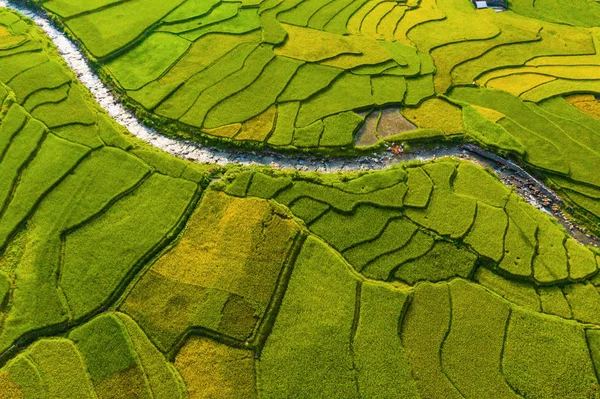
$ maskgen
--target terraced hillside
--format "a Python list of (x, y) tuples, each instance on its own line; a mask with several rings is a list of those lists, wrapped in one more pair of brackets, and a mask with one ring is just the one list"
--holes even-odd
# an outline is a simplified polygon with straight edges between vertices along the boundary
[[(600, 251), (577, 242), (552, 217), (530, 205), (489, 171), (469, 161), (449, 158), (426, 162), (403, 163), (385, 170), (330, 174), (277, 171), (270, 168), (199, 165), (165, 155), (127, 134), (100, 108), (32, 22), (11, 11), (0, 9), (0, 398), (600, 398)], [(282, 104), (295, 103), (287, 123), (293, 141), (311, 130), (295, 127), (304, 107), (323, 114), (351, 99), (359, 79), (371, 85), (382, 77), (381, 64), (396, 62), (390, 69), (406, 72), (397, 55), (411, 51), (420, 67), (413, 77), (390, 74), (390, 82), (405, 81), (408, 90), (398, 102), (411, 105), (409, 91), (438, 85), (429, 56), (445, 45), (415, 40), (418, 27), (449, 21), (451, 12), (440, 5), (367, 2), (244, 3), (154, 2), (95, 0), (86, 3), (52, 0), (42, 3), (71, 25), (95, 29), (91, 20), (112, 14), (112, 38), (96, 43), (105, 66), (143, 67), (144, 63), (121, 60), (145, 45), (135, 40), (174, 39), (159, 52), (177, 51), (177, 38), (198, 34), (186, 56), (201, 42), (209, 48), (257, 34), (261, 37), (230, 46), (247, 49), (249, 57), (270, 57), (261, 76), (269, 65), (294, 66), (293, 54), (336, 50), (327, 39), (348, 40), (347, 52), (303, 63), (292, 74), (292, 81), (307, 67), (302, 90), (318, 80), (319, 71), (351, 65), (307, 99), (268, 104), (277, 132)], [(547, 171), (549, 179), (582, 204), (594, 207), (594, 157), (583, 155), (595, 148), (597, 101), (590, 95), (555, 97), (535, 103), (494, 87), (449, 87), (446, 95), (429, 99), (402, 111), (410, 119), (438, 124), (414, 131), (409, 138), (461, 133), (476, 138), (476, 131), (496, 138), (494, 148), (516, 147), (528, 163)], [(353, 104), (311, 122), (343, 133), (349, 119), (360, 120)], [(267, 98), (255, 93), (228, 109), (213, 107), (205, 115), (228, 117)], [(400, 113), (386, 108), (365, 119), (394, 132)], [(471, 12), (491, 20), (524, 19), (513, 13)], [(262, 28), (245, 33), (239, 18), (251, 18), (255, 12)], [(479, 130), (443, 127), (465, 120), (486, 127)], [(565, 151), (561, 159), (541, 144), (543, 136)], [(349, 80), (345, 96), (329, 98), (335, 84)], [(142, 54), (154, 72), (159, 61), (148, 47)], [(189, 14), (217, 18), (217, 23), (189, 28), (200, 21)], [(261, 118), (238, 123), (242, 132), (265, 122)], [(445, 33), (434, 38), (458, 41), (449, 26), (439, 26)], [(307, 35), (316, 33), (322, 46), (306, 46)], [(396, 85), (383, 79), (380, 88), (393, 95)], [(537, 23), (550, 24), (547, 10)], [(381, 108), (386, 101), (357, 108)], [(392, 58), (380, 62), (381, 48)], [(560, 33), (563, 40), (576, 40), (577, 36)], [(138, 69), (128, 79), (144, 79)], [(196, 58), (210, 53), (198, 47)], [(590, 33), (585, 26), (567, 29)], [(360, 43), (361, 54), (350, 53)], [(132, 16), (130, 25), (120, 12)], [(160, 83), (148, 85), (150, 94)]]
[(599, 93), (597, 4), (580, 1), (568, 5), (570, 12), (557, 0), (534, 2), (512, 1), (509, 11), (476, 10), (468, 0), (389, 1), (385, 0), (252, 0), (248, 1), (144, 0), (79, 2), (75, 0), (35, 1), (78, 40), (103, 75), (140, 114), (173, 135), (189, 138), (211, 138), (232, 143), (258, 143), (281, 149), (305, 149), (313, 151), (353, 152), (352, 148), (370, 148), (382, 142), (466, 140), (516, 158), (543, 174), (584, 217), (595, 223), (600, 216), (600, 165), (598, 132), (600, 123), (588, 113), (597, 114), (598, 101), (590, 96), (584, 108), (575, 93)]

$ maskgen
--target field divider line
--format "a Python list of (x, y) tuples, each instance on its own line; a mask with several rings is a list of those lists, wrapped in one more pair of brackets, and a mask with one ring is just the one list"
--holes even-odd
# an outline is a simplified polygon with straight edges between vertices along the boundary
[[(456, 157), (490, 167), (497, 171), (506, 171), (510, 174), (526, 178), (536, 188), (555, 202), (549, 206), (545, 206), (529, 192), (516, 191), (522, 197), (537, 208), (555, 216), (564, 224), (566, 218), (561, 212), (552, 212), (551, 205), (563, 203), (559, 197), (551, 190), (515, 163), (483, 149), (473, 144), (443, 146), (411, 152), (400, 157), (389, 153), (377, 152), (367, 155), (348, 158), (330, 158), (314, 155), (287, 154), (273, 151), (248, 151), (232, 149), (220, 149), (202, 146), (196, 142), (168, 137), (145, 125), (131, 112), (124, 107), (113, 89), (109, 88), (92, 69), (79, 45), (62, 32), (45, 12), (28, 2), (21, 6), (22, 1), (8, 0), (0, 0), (0, 7), (5, 7), (21, 13), (30, 18), (42, 29), (55, 45), (57, 51), (77, 78), (92, 94), (100, 106), (118, 123), (139, 139), (174, 156), (194, 162), (212, 164), (223, 166), (231, 164), (245, 166), (261, 165), (279, 169), (322, 172), (338, 172), (382, 170), (403, 162), (416, 160), (426, 162), (442, 157)], [(573, 234), (578, 241), (600, 246), (600, 240), (594, 239), (587, 240), (580, 234)], [(515, 187), (508, 179), (500, 179), (506, 184)]]

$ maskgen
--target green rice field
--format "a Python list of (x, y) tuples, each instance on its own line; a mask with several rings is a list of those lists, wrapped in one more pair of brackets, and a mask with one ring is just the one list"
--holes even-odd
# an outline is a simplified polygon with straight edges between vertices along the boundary
[(291, 169), (254, 165), (199, 163), (163, 152), (128, 132), (97, 103), (82, 79), (66, 64), (54, 43), (33, 21), (8, 8), (0, 8), (0, 399), (11, 398), (241, 398), (406, 399), (486, 398), (600, 399), (600, 249), (594, 244), (600, 224), (600, 3), (558, 0), (510, 1), (507, 10), (477, 9), (467, 0), (30, 0), (20, 6), (45, 13), (81, 47), (96, 72), (140, 120), (166, 135), (255, 155), (266, 148), (292, 157), (372, 155), (401, 143), (408, 152), (467, 142), (517, 163), (557, 193), (564, 202), (556, 206), (590, 238), (584, 241), (491, 170), (469, 159), (445, 156), (401, 162), (373, 171), (361, 164), (346, 171), (323, 173), (312, 167)]

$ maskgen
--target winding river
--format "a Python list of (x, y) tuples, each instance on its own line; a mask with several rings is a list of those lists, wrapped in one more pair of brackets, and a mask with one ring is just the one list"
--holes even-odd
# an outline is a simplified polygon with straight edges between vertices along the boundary
[(94, 72), (76, 43), (72, 41), (45, 15), (5, 0), (0, 0), (0, 6), (15, 10), (32, 19), (51, 39), (62, 57), (83, 85), (87, 87), (101, 107), (113, 118), (132, 134), (153, 146), (175, 156), (200, 163), (208, 163), (221, 165), (236, 164), (245, 166), (262, 165), (280, 169), (293, 169), (301, 171), (333, 172), (367, 170), (380, 170), (399, 163), (412, 160), (427, 161), (443, 157), (455, 157), (465, 159), (493, 169), (504, 183), (514, 189), (522, 197), (536, 207), (556, 217), (573, 237), (584, 244), (600, 247), (600, 240), (589, 234), (569, 220), (559, 207), (562, 201), (553, 191), (516, 164), (471, 144), (448, 146), (440, 146), (433, 149), (415, 151), (399, 156), (383, 152), (361, 157), (329, 159), (306, 155), (300, 156), (271, 152), (241, 151), (203, 147), (196, 143), (168, 137), (141, 123), (119, 100)]

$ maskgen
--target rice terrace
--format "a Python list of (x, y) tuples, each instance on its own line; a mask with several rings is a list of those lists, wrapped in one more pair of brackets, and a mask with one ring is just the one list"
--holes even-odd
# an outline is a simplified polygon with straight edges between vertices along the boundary
[(600, 1), (589, 0), (0, 0), (0, 398), (212, 398), (424, 399), (565, 398), (600, 399)]

